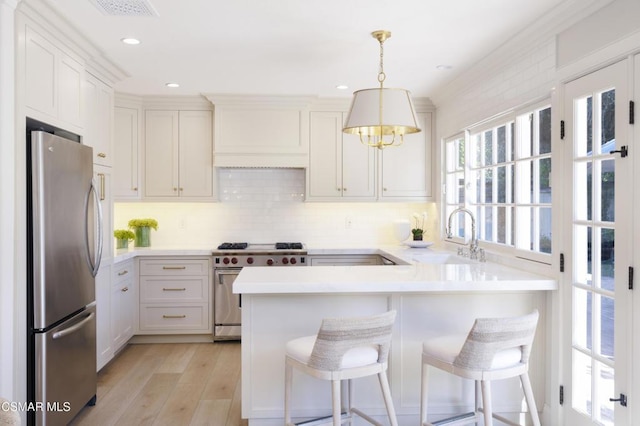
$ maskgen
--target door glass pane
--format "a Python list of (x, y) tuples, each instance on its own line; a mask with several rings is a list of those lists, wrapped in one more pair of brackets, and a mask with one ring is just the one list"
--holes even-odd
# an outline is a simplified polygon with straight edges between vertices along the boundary
[(573, 340), (574, 346), (590, 350), (592, 349), (592, 319), (591, 315), (592, 309), (592, 292), (579, 288), (574, 288), (574, 309)]
[(601, 94), (601, 153), (607, 153), (615, 149), (615, 118), (615, 90), (612, 89)]
[(539, 202), (544, 203), (551, 203), (551, 188), (550, 184), (551, 162), (551, 158), (544, 158), (539, 160)]
[(575, 349), (573, 351), (573, 361), (572, 365), (573, 369), (573, 390), (572, 407), (577, 410), (590, 416), (591, 416), (592, 402), (591, 396), (592, 392), (592, 383), (591, 358), (588, 356)]
[(575, 283), (591, 286), (592, 281), (591, 270), (591, 259), (592, 255), (591, 250), (591, 227), (576, 225), (574, 228), (574, 279)]
[(598, 397), (599, 408), (596, 412), (596, 420), (605, 425), (614, 425), (614, 403), (608, 400), (611, 395), (615, 395), (614, 386), (614, 369), (600, 362), (596, 362), (595, 365), (598, 372), (596, 376), (596, 387), (599, 391), (599, 399)]
[(551, 109), (550, 107), (539, 111), (539, 154), (545, 154), (551, 152)]
[(615, 220), (614, 212), (615, 202), (615, 159), (601, 161), (601, 178), (600, 182), (601, 188), (600, 187), (601, 195), (601, 220), (612, 222)]
[(592, 162), (576, 162), (574, 165), (574, 212), (576, 220), (591, 220), (592, 184)]
[(614, 348), (614, 299), (609, 297), (598, 295), (596, 299), (598, 303), (596, 305), (600, 312), (600, 321), (599, 325), (600, 333), (600, 338), (599, 353), (604, 356), (612, 360), (613, 360)]
[(551, 245), (552, 213), (551, 208), (541, 207), (539, 210), (539, 218), (540, 222), (539, 229), (540, 229), (539, 234), (539, 251), (545, 253), (551, 253)]
[(612, 229), (601, 229), (600, 244), (600, 263), (599, 267), (600, 271), (600, 287), (610, 291), (614, 291), (614, 280), (615, 248), (614, 243), (615, 239), (614, 237), (615, 231)]
[(592, 155), (592, 98), (590, 97), (580, 99), (576, 99), (574, 103), (574, 147), (575, 157), (582, 157)]

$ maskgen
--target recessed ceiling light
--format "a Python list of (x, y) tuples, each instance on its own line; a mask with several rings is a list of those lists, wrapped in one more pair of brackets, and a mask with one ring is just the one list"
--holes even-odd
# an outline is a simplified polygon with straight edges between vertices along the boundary
[(443, 64), (439, 64), (441, 65), (437, 65), (436, 68), (438, 70), (448, 70), (452, 69), (452, 67), (451, 65)]
[(140, 44), (140, 40), (133, 38), (128, 37), (126, 38), (122, 38), (121, 41), (126, 44), (133, 45), (135, 45)]
[(337, 84), (336, 89), (340, 90), (344, 90), (348, 89), (348, 86), (346, 85), (338, 85)]
[(172, 88), (178, 88), (180, 85), (177, 83), (173, 83), (169, 82), (171, 83), (166, 83), (166, 86)]

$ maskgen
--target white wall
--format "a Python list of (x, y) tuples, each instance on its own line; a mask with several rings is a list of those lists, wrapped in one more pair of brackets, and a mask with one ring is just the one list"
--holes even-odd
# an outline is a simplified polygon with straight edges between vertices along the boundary
[[(152, 217), (159, 221), (159, 231), (152, 231), (152, 246), (188, 246), (215, 247), (218, 243), (226, 241), (246, 241), (256, 243), (266, 243), (278, 241), (300, 241), (310, 246), (344, 246), (367, 247), (398, 243), (394, 236), (393, 221), (400, 219), (411, 220), (414, 212), (428, 211), (429, 215), (425, 240), (439, 240), (440, 231), (437, 227), (436, 208), (434, 203), (340, 203), (319, 203), (303, 202), (304, 185), (304, 171), (300, 169), (222, 169), (218, 176), (220, 203), (116, 203), (114, 209), (114, 229), (126, 229), (128, 221), (133, 218)], [(347, 228), (347, 219), (351, 220), (351, 226)]]
[(15, 398), (14, 381), (21, 376), (15, 373), (15, 351), (10, 349), (16, 340), (14, 333), (18, 332), (14, 321), (15, 289), (16, 284), (14, 272), (15, 250), (15, 213), (14, 209), (16, 197), (15, 190), (15, 117), (14, 34), (14, 12), (18, 1), (12, 0), (0, 0), (0, 201), (0, 260), (0, 349), (0, 380), (0, 396), (9, 399)]

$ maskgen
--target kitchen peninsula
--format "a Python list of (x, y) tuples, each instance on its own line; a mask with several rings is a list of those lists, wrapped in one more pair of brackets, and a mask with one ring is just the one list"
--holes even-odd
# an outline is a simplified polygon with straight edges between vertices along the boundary
[[(545, 407), (545, 376), (547, 344), (547, 292), (558, 288), (556, 281), (546, 277), (495, 263), (477, 263), (448, 253), (430, 250), (398, 249), (377, 252), (398, 262), (395, 266), (328, 266), (273, 268), (244, 268), (234, 283), (234, 292), (242, 294), (242, 416), (249, 419), (249, 425), (282, 425), (284, 392), (284, 359), (285, 343), (290, 339), (317, 333), (321, 320), (327, 317), (368, 315), (394, 309), (398, 312), (394, 330), (388, 375), (400, 424), (417, 424), (419, 410), (421, 346), (424, 339), (444, 334), (468, 332), (476, 317), (497, 317), (523, 314), (538, 309), (541, 314), (531, 359), (530, 374), (538, 407)], [(429, 400), (431, 413), (435, 416), (471, 411), (473, 403), (473, 385), (435, 370), (431, 375), (431, 386), (442, 391), (432, 392)], [(325, 416), (331, 412), (330, 388), (325, 383), (294, 373), (293, 416), (299, 420)], [(385, 416), (384, 404), (374, 377), (356, 381), (354, 404), (375, 416)], [(494, 411), (517, 415), (521, 410), (522, 398), (518, 380), (494, 384)]]

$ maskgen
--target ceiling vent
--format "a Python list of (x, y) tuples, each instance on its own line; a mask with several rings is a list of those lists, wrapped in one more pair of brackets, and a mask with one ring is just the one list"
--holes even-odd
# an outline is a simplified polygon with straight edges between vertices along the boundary
[(105, 15), (120, 16), (133, 16), (140, 17), (159, 16), (158, 12), (155, 9), (148, 1), (144, 0), (92, 0), (96, 7)]

